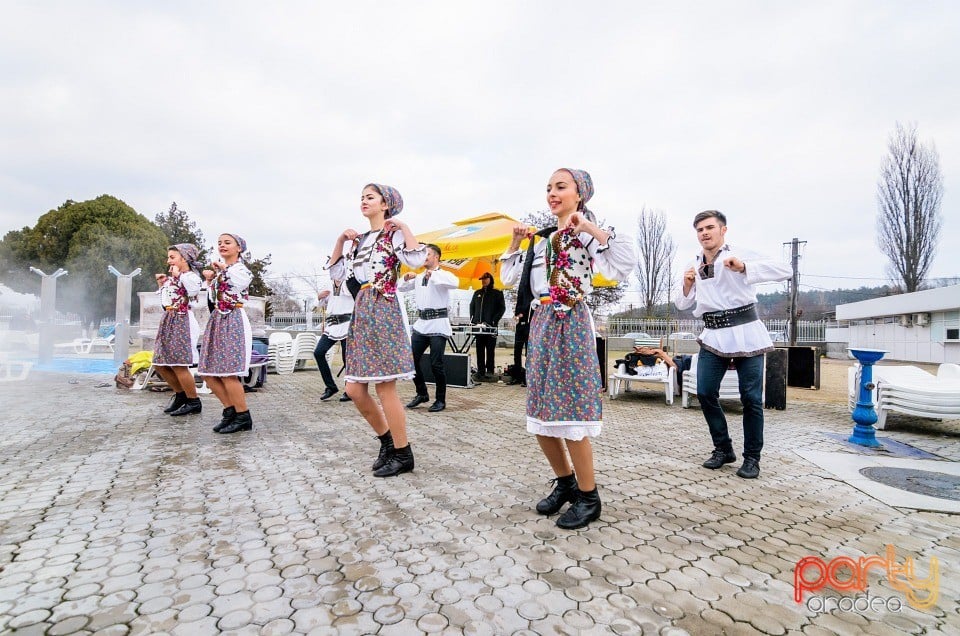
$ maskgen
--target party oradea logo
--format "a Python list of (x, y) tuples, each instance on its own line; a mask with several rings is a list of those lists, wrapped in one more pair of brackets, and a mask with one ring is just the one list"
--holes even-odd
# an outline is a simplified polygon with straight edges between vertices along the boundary
[[(807, 599), (807, 607), (813, 611), (829, 610), (828, 601), (832, 601), (840, 611), (877, 611), (884, 609), (891, 611), (900, 611), (904, 602), (896, 597), (887, 598), (876, 596), (831, 598), (820, 597), (815, 593), (827, 587), (839, 592), (866, 592), (868, 587), (868, 573), (885, 574), (890, 586), (902, 594), (908, 605), (918, 610), (927, 609), (935, 605), (939, 594), (939, 563), (935, 557), (931, 557), (927, 577), (921, 577), (916, 571), (913, 557), (906, 557), (902, 564), (897, 562), (896, 547), (887, 544), (885, 557), (874, 555), (855, 558), (840, 556), (827, 561), (815, 556), (804, 557), (797, 562), (794, 572), (794, 597), (798, 604), (803, 603), (804, 593), (808, 591), (815, 594)], [(841, 601), (848, 601), (849, 607), (841, 606)], [(819, 601), (819, 606), (812, 606), (813, 601)]]

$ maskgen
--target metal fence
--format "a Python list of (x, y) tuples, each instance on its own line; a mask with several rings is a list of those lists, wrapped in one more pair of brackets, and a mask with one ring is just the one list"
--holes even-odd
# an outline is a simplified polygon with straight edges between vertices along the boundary
[[(699, 319), (677, 319), (673, 320), (657, 319), (632, 319), (616, 318), (606, 320), (605, 327), (607, 336), (611, 337), (622, 336), (629, 333), (645, 333), (653, 337), (667, 338), (676, 333), (686, 333), (699, 334), (703, 328), (703, 321)], [(826, 321), (798, 321), (797, 328), (797, 342), (825, 342)], [(789, 341), (789, 321), (784, 319), (767, 319), (762, 321), (770, 333), (773, 341), (784, 342)]]
[[(699, 334), (703, 328), (703, 321), (698, 319), (653, 319), (597, 318), (598, 326), (609, 337), (622, 336), (629, 333), (645, 333), (653, 337), (667, 338), (676, 333), (684, 333)], [(302, 330), (306, 328), (306, 313), (301, 312), (275, 312), (268, 318), (268, 326), (273, 329)], [(825, 342), (826, 321), (798, 321), (797, 343), (816, 343)], [(785, 319), (768, 319), (762, 321), (770, 333), (775, 342), (789, 342), (789, 321)], [(321, 325), (321, 314), (315, 313), (311, 318), (312, 329), (319, 329)], [(513, 329), (513, 319), (506, 316), (501, 322), (500, 327), (509, 330)], [(417, 319), (414, 312), (409, 318), (411, 324)]]

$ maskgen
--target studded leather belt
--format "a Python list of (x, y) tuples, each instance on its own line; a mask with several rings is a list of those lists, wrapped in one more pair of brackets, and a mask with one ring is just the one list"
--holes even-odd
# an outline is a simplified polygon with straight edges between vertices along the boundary
[(418, 317), (422, 319), (429, 320), (441, 318), (446, 318), (448, 315), (448, 308), (436, 309), (429, 309), (418, 310)]
[(326, 324), (333, 326), (346, 323), (350, 321), (353, 315), (348, 313), (346, 314), (336, 314), (326, 315), (325, 320)]
[(705, 328), (712, 329), (718, 329), (731, 327), (746, 324), (755, 321), (759, 319), (755, 304), (751, 303), (743, 306), (731, 309), (704, 313), (702, 316)]

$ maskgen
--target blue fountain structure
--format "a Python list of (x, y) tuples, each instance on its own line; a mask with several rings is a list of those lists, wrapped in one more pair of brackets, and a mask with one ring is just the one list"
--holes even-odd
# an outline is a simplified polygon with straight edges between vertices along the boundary
[(882, 445), (876, 438), (874, 425), (878, 420), (873, 399), (873, 391), (875, 387), (872, 377), (872, 366), (888, 352), (884, 350), (861, 348), (849, 348), (850, 353), (857, 359), (861, 366), (860, 381), (858, 400), (852, 414), (852, 418), (855, 423), (852, 435), (848, 438), (848, 442), (868, 447), (881, 447)]

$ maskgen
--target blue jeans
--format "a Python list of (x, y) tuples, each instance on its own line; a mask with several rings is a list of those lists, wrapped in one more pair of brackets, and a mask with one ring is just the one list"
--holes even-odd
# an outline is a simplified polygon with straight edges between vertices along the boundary
[(697, 365), (697, 396), (710, 431), (714, 446), (717, 450), (732, 451), (732, 443), (728, 433), (727, 422), (719, 401), (719, 390), (721, 382), (731, 362), (738, 372), (740, 397), (743, 408), (744, 447), (743, 456), (759, 460), (763, 444), (763, 415), (762, 392), (764, 368), (764, 355), (730, 358), (719, 356), (701, 347)]
[(341, 342), (341, 355), (343, 363), (345, 366), (346, 348), (346, 340), (336, 341), (331, 339), (325, 334), (320, 337), (314, 352), (314, 356), (322, 377), (325, 387), (336, 392), (338, 388), (326, 359), (326, 355), (329, 349), (333, 347), (337, 342)]

